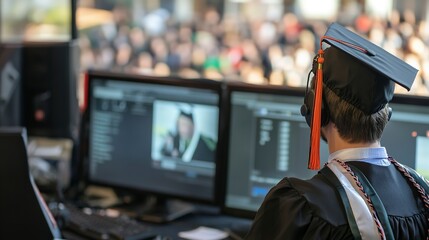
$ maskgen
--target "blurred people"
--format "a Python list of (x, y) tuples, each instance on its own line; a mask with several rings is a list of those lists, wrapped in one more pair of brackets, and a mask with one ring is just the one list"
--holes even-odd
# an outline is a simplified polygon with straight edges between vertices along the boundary
[[(294, 12), (285, 12), (280, 22), (274, 22), (269, 19), (253, 18), (242, 18), (238, 16), (222, 16), (213, 8), (208, 8), (200, 17), (198, 12), (191, 21), (181, 22), (165, 9), (150, 11), (138, 18), (129, 17), (131, 10), (122, 5), (114, 8), (113, 12), (115, 21), (114, 26), (102, 26), (97, 29), (84, 30), (81, 34), (81, 61), (83, 70), (90, 68), (101, 68), (147, 74), (176, 75), (196, 77), (202, 76), (227, 80), (238, 80), (260, 84), (280, 84), (297, 87), (305, 85), (306, 76), (311, 65), (311, 56), (315, 53), (316, 41), (326, 29), (328, 23), (323, 21), (307, 21), (300, 19)], [(427, 67), (429, 63), (429, 30), (425, 21), (418, 20), (412, 11), (400, 12), (394, 9), (388, 19), (376, 19), (366, 14), (358, 2), (342, 6), (337, 19), (349, 28), (371, 40), (399, 58), (404, 59), (412, 53), (411, 61), (419, 65), (415, 67), (423, 70), (412, 94), (427, 95), (429, 83)], [(131, 19), (141, 19), (135, 23)]]

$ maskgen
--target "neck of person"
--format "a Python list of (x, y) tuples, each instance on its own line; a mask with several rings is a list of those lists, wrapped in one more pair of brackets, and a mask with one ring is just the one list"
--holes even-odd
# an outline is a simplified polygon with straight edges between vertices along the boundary
[(330, 154), (339, 150), (341, 150), (351, 148), (372, 148), (381, 147), (380, 142), (381, 141), (367, 142), (362, 142), (352, 143), (342, 138), (339, 134), (334, 124), (330, 122), (327, 126), (322, 128), (322, 133), (325, 137), (327, 141), (329, 149)]

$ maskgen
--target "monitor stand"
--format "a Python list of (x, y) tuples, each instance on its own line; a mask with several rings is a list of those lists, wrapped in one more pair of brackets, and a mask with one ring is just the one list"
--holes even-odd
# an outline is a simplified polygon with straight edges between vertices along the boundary
[(184, 216), (192, 213), (195, 211), (195, 207), (191, 204), (178, 200), (170, 200), (159, 198), (153, 197), (149, 197), (146, 203), (141, 210), (137, 217), (139, 219), (143, 221), (151, 222), (156, 223), (163, 223), (170, 222), (174, 220)]

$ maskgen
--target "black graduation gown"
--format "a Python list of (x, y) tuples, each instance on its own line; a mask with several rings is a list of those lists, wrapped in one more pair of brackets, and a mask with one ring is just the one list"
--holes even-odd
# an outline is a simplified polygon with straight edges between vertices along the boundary
[[(246, 239), (294, 239), (354, 239), (347, 222), (346, 214), (338, 192), (320, 172), (307, 181), (294, 178), (285, 178), (270, 190), (257, 213), (250, 231)], [(379, 196), (386, 209), (395, 239), (426, 239), (428, 224), (426, 211), (418, 195), (410, 187), (407, 181), (392, 164), (388, 167), (374, 165), (363, 162), (349, 162), (347, 163), (357, 167), (367, 178)]]

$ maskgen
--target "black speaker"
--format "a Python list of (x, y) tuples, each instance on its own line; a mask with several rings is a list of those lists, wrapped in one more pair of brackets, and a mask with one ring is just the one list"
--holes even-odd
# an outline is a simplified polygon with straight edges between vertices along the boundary
[(69, 42), (29, 43), (25, 43), (22, 48), (22, 59), (23, 105), (24, 124), (27, 128), (29, 135), (36, 136), (53, 137), (70, 138), (76, 140), (78, 136), (79, 112), (77, 94), (77, 82), (79, 74), (79, 51), (77, 40), (73, 40)]
[(21, 47), (16, 45), (10, 44), (0, 44), (0, 126), (22, 126), (21, 105)]

